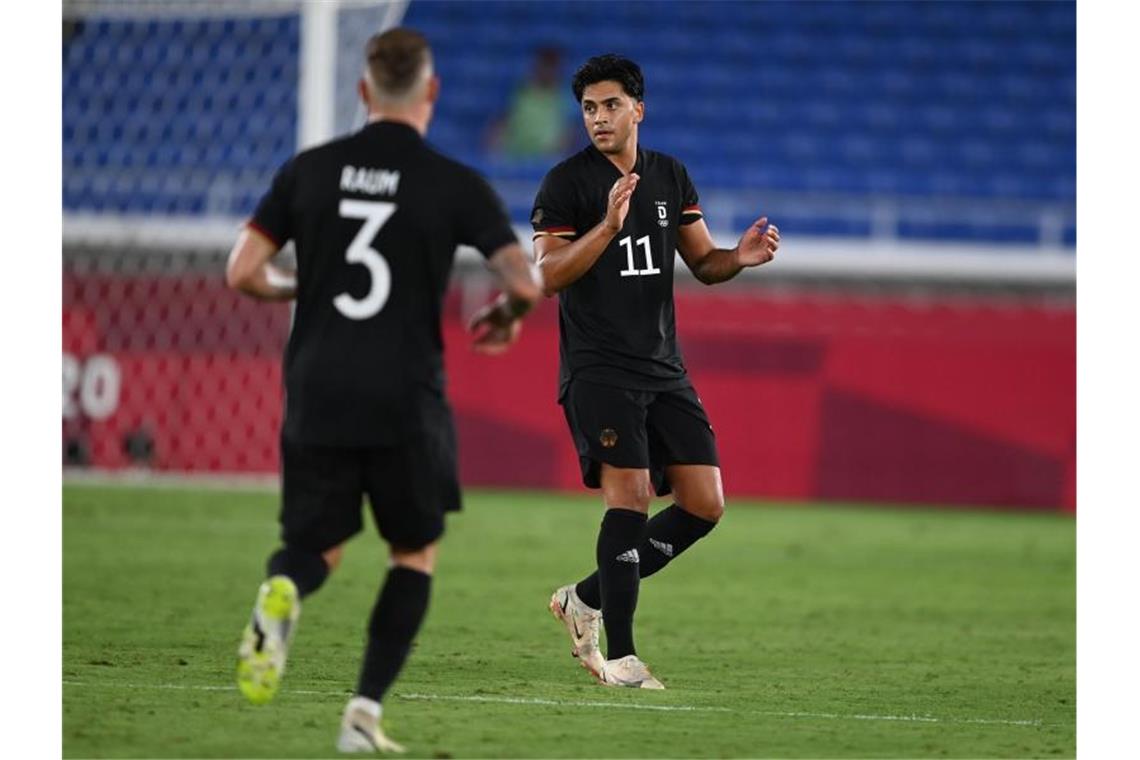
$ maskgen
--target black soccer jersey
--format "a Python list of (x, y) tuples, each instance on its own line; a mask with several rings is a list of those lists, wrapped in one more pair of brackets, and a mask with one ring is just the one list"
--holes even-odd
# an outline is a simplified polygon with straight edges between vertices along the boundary
[(394, 122), (374, 122), (352, 135), (300, 153), (283, 166), (248, 224), (281, 245), (292, 238), (297, 251), (298, 287), (293, 326), (284, 358), (286, 401), (283, 435), (298, 442), (345, 447), (397, 443), (410, 426), (419, 425), (423, 404), (442, 403), (444, 387), (440, 311), (457, 245), (467, 243), (488, 257), (501, 246), (517, 241), (501, 201), (478, 174), (432, 150), (412, 127)]
[[(583, 276), (559, 293), (560, 335), (560, 400), (573, 377), (634, 390), (662, 391), (683, 388), (689, 383), (676, 341), (673, 293), (673, 278), (679, 226), (701, 219), (697, 193), (683, 165), (671, 156), (640, 148), (633, 171), (640, 176), (624, 225), (592, 267)], [(536, 238), (550, 234), (573, 241), (603, 220), (610, 189), (622, 173), (592, 145), (551, 169), (546, 176), (537, 195), (531, 216)]]

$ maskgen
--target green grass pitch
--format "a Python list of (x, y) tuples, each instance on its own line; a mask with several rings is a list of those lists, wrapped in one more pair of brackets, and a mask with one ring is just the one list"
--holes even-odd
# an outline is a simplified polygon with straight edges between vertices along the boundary
[[(416, 757), (1071, 757), (1075, 755), (1075, 521), (1067, 516), (732, 503), (719, 529), (642, 587), (636, 629), (639, 652), (669, 688), (663, 692), (618, 691), (596, 685), (569, 655), (568, 639), (546, 610), (551, 590), (587, 572), (602, 508), (596, 498), (533, 493), (472, 491), (444, 540), (429, 617), (402, 676), (385, 702), (385, 728)], [(333, 757), (337, 722), (359, 664), (366, 619), (387, 564), (381, 543), (371, 528), (349, 543), (341, 569), (306, 603), (281, 694), (267, 707), (248, 706), (232, 685), (236, 647), (276, 534), (276, 494), (185, 488), (126, 488), (66, 485), (63, 494), (63, 748), (65, 757)]]

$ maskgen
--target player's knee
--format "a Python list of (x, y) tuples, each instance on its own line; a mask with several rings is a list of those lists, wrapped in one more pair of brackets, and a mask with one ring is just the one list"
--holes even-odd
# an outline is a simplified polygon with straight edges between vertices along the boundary
[(607, 508), (622, 508), (647, 513), (651, 502), (651, 492), (646, 488), (632, 486), (630, 487), (607, 489), (602, 495)]
[(414, 549), (394, 545), (390, 547), (392, 565), (408, 568), (429, 575), (433, 573), (437, 554), (438, 542), (433, 542), (423, 547)]
[(343, 545), (339, 545), (329, 549), (322, 553), (322, 557), (330, 573), (339, 567), (343, 554)]
[(603, 466), (601, 481), (604, 502), (607, 508), (624, 508), (647, 513), (653, 496), (653, 490), (648, 470), (628, 470)]
[(705, 466), (676, 466), (670, 469), (671, 482), (676, 503), (682, 510), (703, 520), (715, 523), (719, 521), (724, 513), (725, 503), (723, 487), (718, 468)]
[(705, 501), (701, 506), (701, 511), (697, 514), (704, 519), (711, 522), (719, 522), (724, 513), (724, 499), (722, 494), (718, 493), (711, 498)]
[(719, 521), (723, 515), (725, 506), (723, 492), (719, 489), (711, 489), (695, 494), (677, 494), (676, 504), (683, 510), (706, 521), (715, 523)]

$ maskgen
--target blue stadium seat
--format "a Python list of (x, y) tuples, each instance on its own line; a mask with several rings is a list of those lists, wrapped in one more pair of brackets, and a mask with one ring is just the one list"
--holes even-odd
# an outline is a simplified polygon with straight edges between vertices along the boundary
[(999, 224), (980, 224), (976, 222), (964, 222), (958, 219), (930, 222), (913, 221), (903, 219), (899, 224), (898, 236), (903, 239), (926, 239), (933, 238), (965, 242), (1009, 243), (1030, 244), (1037, 242), (1038, 231), (1034, 225)]
[[(512, 161), (484, 154), (484, 130), (507, 109), (510, 93), (525, 76), (535, 46), (556, 43), (564, 48), (567, 74), (588, 55), (612, 49), (640, 61), (647, 75), (646, 145), (682, 157), (706, 191), (741, 189), (849, 194), (992, 198), (1071, 203), (1075, 197), (1075, 4), (1066, 2), (808, 3), (545, 3), (442, 0), (410, 3), (405, 21), (432, 39), (445, 90), (429, 138), (439, 149), (481, 168), (495, 181), (536, 185), (552, 160)], [(297, 16), (213, 18), (87, 18), (63, 48), (64, 207), (68, 210), (247, 214), (277, 167), (293, 152), (296, 129), (296, 78), (300, 34)], [(984, 224), (965, 231), (919, 220), (908, 222), (904, 235), (1020, 241), (1026, 229)], [(868, 234), (866, 221), (804, 217), (795, 227), (818, 234)], [(513, 217), (530, 213), (525, 202), (511, 201)], [(171, 184), (162, 180), (181, 173), (201, 179)]]

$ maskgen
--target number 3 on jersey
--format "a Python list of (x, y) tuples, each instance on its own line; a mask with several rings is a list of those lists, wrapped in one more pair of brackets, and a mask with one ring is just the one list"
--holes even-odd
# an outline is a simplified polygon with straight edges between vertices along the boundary
[(333, 305), (347, 318), (357, 320), (369, 319), (379, 313), (385, 305), (391, 291), (391, 272), (389, 264), (380, 252), (371, 247), (376, 235), (396, 209), (396, 203), (342, 199), (339, 205), (340, 217), (351, 219), (362, 219), (364, 223), (346, 250), (346, 261), (351, 264), (360, 264), (368, 269), (371, 279), (370, 289), (362, 299), (356, 299), (346, 291), (333, 298)]

